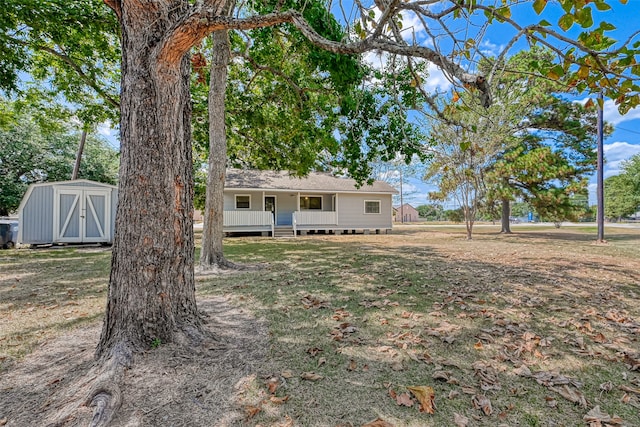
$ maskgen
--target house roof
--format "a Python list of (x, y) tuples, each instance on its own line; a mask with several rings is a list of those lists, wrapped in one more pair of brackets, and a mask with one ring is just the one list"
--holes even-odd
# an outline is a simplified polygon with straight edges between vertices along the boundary
[(381, 193), (396, 194), (397, 190), (385, 182), (376, 181), (371, 185), (364, 185), (358, 188), (354, 179), (336, 177), (326, 173), (311, 172), (305, 177), (300, 178), (292, 176), (287, 172), (232, 169), (228, 169), (225, 184), (225, 189), (250, 189), (291, 191), (342, 192)]

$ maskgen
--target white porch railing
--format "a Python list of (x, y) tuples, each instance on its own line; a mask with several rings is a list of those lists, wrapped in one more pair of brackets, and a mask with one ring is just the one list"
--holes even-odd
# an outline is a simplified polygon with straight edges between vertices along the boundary
[(254, 227), (269, 227), (273, 236), (274, 230), (274, 220), (272, 212), (268, 211), (224, 211), (223, 216), (223, 223), (224, 227), (245, 227), (248, 229)]
[(318, 225), (337, 225), (337, 212), (333, 211), (308, 211), (298, 211), (294, 212), (293, 217), (294, 222), (297, 226)]

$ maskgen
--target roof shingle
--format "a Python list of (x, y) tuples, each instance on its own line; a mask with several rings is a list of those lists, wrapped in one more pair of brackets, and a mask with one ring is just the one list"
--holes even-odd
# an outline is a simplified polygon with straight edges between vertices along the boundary
[(276, 190), (311, 191), (352, 192), (375, 193), (383, 193), (398, 194), (397, 190), (385, 182), (381, 181), (376, 181), (371, 185), (364, 185), (359, 188), (356, 185), (356, 181), (352, 179), (336, 177), (326, 173), (311, 172), (305, 177), (299, 178), (291, 176), (288, 172), (232, 169), (228, 169), (226, 177), (225, 188), (230, 189), (253, 189)]

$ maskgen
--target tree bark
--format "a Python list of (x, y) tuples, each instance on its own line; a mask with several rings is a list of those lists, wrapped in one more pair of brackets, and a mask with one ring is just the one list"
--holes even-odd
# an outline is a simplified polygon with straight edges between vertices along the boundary
[(191, 117), (189, 83), (190, 67), (187, 55), (179, 55), (175, 62), (159, 61), (159, 51), (166, 42), (162, 35), (169, 33), (188, 6), (187, 2), (156, 2), (152, 8), (145, 2), (116, 2), (122, 35), (121, 125), (121, 157), (118, 206), (106, 314), (96, 354), (98, 358), (116, 358), (126, 364), (134, 352), (149, 348), (154, 343), (172, 342), (186, 336), (197, 336), (200, 322), (195, 301), (193, 221), (193, 193), (190, 121)]
[(512, 232), (510, 228), (510, 201), (507, 199), (502, 199), (501, 202), (502, 206), (501, 223), (501, 233), (511, 234)]
[(225, 119), (225, 98), (227, 82), (228, 66), (230, 59), (230, 49), (227, 30), (214, 32), (213, 37), (213, 53), (210, 77), (210, 85), (208, 97), (209, 119), (209, 154), (202, 245), (199, 263), (201, 269), (206, 270), (215, 267), (230, 267), (234, 265), (226, 260), (223, 254), (223, 219), (224, 199), (223, 194), (226, 170), (227, 150)]

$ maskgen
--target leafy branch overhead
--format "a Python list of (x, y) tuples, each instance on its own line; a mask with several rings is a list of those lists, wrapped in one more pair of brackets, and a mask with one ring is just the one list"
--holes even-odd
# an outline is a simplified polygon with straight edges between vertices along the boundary
[[(638, 80), (640, 72), (636, 59), (640, 51), (640, 41), (635, 41), (637, 33), (627, 40), (618, 41), (607, 35), (616, 28), (600, 17), (614, 6), (622, 8), (627, 1), (600, 0), (588, 2), (564, 0), (557, 3), (540, 0), (525, 4), (520, 1), (435, 0), (402, 2), (398, 0), (388, 2), (380, 0), (373, 4), (355, 2), (356, 16), (352, 19), (345, 14), (341, 18), (348, 25), (348, 34), (341, 40), (332, 40), (321, 35), (304, 16), (304, 6), (294, 5), (288, 10), (275, 9), (268, 13), (230, 17), (221, 15), (222, 1), (199, 1), (187, 8), (183, 8), (182, 16), (172, 31), (165, 35), (156, 53), (160, 62), (170, 63), (185, 53), (212, 31), (229, 29), (246, 30), (290, 23), (315, 45), (331, 52), (345, 54), (358, 54), (371, 51), (380, 51), (425, 60), (437, 66), (455, 83), (477, 91), (485, 107), (491, 103), (489, 83), (497, 70), (493, 69), (485, 76), (474, 71), (483, 54), (479, 46), (489, 26), (499, 25), (502, 33), (511, 33), (511, 39), (500, 53), (498, 60), (512, 54), (518, 42), (547, 47), (556, 54), (557, 60), (551, 63), (532, 63), (541, 75), (554, 79), (562, 78), (577, 90), (593, 93), (601, 91), (618, 103), (622, 112), (640, 104)], [(514, 18), (515, 12), (531, 7), (540, 17), (525, 24)], [(557, 14), (558, 4), (564, 13), (556, 23), (550, 22), (545, 16)], [(121, 0), (106, 0), (116, 11), (120, 10)], [(573, 27), (584, 29), (576, 38), (571, 35)], [(403, 22), (410, 17), (413, 26), (403, 29)]]

